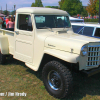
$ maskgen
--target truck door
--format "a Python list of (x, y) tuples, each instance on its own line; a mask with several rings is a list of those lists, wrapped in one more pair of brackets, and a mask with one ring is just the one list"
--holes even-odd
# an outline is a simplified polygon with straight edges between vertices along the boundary
[(33, 47), (34, 35), (32, 23), (32, 15), (28, 14), (16, 14), (16, 19), (15, 23), (16, 21), (15, 30), (15, 36), (14, 34), (15, 42), (14, 40), (15, 45), (13, 46), (15, 46), (14, 51), (15, 49), (14, 54), (14, 58), (18, 59), (22, 61), (26, 62), (30, 63), (28, 62), (32, 63), (33, 59), (32, 61), (33, 57)]

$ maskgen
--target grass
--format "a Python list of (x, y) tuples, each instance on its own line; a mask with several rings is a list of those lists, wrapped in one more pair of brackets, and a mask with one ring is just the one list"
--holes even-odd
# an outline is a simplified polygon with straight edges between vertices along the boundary
[[(17, 92), (22, 93), (27, 93), (26, 97), (16, 96), (0, 96), (0, 100), (59, 100), (49, 95), (44, 86), (42, 81), (41, 70), (37, 72), (34, 71), (27, 67), (26, 67), (24, 63), (14, 59), (10, 58), (11, 59), (8, 59), (6, 64), (4, 65), (0, 65), (0, 93), (12, 92), (13, 93)], [(74, 78), (73, 82), (74, 80), (73, 90), (71, 94), (70, 94), (68, 98), (64, 99), (65, 100), (100, 100), (100, 73), (97, 74), (93, 76), (89, 77), (85, 77), (83, 76), (79, 73), (77, 74), (75, 73), (73, 74)]]

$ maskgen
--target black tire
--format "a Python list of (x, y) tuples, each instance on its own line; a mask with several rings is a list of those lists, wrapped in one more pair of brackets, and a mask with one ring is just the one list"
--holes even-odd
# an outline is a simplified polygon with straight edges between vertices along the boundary
[(6, 61), (6, 56), (1, 53), (1, 50), (0, 53), (0, 64), (4, 64)]
[(73, 78), (72, 80), (72, 75), (68, 68), (63, 65), (60, 63), (56, 61), (50, 61), (52, 62), (48, 62), (44, 67), (42, 72), (43, 82), (47, 91), (49, 92), (49, 94), (59, 99), (61, 99), (67, 97), (70, 92), (71, 92), (72, 88), (72, 82)]

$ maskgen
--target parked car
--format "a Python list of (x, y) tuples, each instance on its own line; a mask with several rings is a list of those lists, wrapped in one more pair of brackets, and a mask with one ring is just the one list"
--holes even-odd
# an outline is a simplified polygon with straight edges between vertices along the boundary
[(71, 17), (71, 15), (67, 12), (69, 16), (69, 18), (72, 24), (73, 23), (79, 22), (78, 23), (80, 22), (83, 23), (84, 21), (84, 19), (77, 18)]
[(73, 23), (79, 22), (83, 23), (84, 21), (84, 19), (75, 18), (73, 17), (69, 17), (69, 18), (72, 24)]
[(78, 23), (73, 23), (71, 24), (73, 29), (73, 30), (75, 33), (88, 36), (94, 37), (98, 38), (96, 37), (100, 37), (100, 25), (98, 24), (92, 24)]

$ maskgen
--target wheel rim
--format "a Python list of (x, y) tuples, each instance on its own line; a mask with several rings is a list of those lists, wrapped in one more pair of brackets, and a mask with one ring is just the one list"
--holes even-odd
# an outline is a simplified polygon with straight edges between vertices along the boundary
[(61, 88), (61, 82), (62, 84), (61, 79), (60, 75), (57, 73), (57, 72), (52, 70), (52, 71), (49, 72), (48, 77), (48, 82), (51, 88), (55, 90), (59, 90), (60, 86)]

